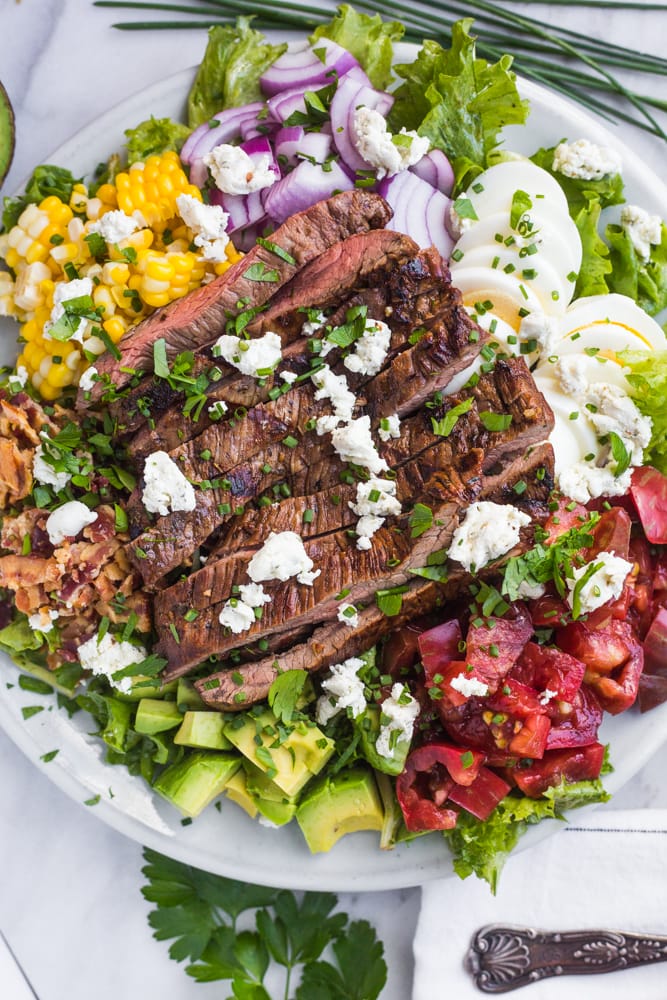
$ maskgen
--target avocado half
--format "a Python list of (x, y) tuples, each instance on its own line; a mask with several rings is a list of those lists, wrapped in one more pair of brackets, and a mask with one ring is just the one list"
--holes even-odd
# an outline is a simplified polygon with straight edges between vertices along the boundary
[(0, 82), (0, 184), (2, 184), (9, 170), (13, 157), (15, 145), (15, 121), (13, 109), (5, 88)]

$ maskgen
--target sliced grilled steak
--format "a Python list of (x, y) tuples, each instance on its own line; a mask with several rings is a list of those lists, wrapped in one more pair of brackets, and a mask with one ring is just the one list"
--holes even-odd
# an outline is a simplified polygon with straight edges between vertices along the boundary
[[(384, 526), (374, 535), (372, 549), (360, 551), (344, 531), (308, 541), (305, 549), (321, 573), (309, 587), (292, 580), (267, 583), (265, 587), (272, 601), (263, 608), (263, 615), (242, 637), (252, 642), (266, 636), (306, 625), (314, 625), (337, 615), (341, 592), (348, 592), (350, 602), (369, 600), (378, 589), (405, 584), (410, 578), (410, 569), (424, 564), (430, 551), (448, 545), (462, 510), (477, 496), (481, 487), (481, 454), (475, 453), (434, 474), (423, 497), (432, 504), (433, 522), (418, 538), (412, 538), (404, 517), (402, 532)], [(170, 678), (181, 675), (210, 655), (224, 655), (239, 644), (238, 636), (231, 635), (218, 619), (223, 603), (219, 602), (202, 609), (195, 623), (183, 620), (174, 634), (160, 624), (157, 651), (170, 661), (163, 675)], [(247, 582), (246, 574), (242, 572), (229, 581), (227, 588)]]
[[(455, 598), (471, 580), (471, 576), (453, 562), (445, 584), (415, 579), (403, 596), (400, 613), (389, 619), (374, 604), (360, 611), (358, 626), (351, 627), (336, 621), (328, 622), (315, 629), (307, 641), (295, 645), (281, 656), (272, 655), (232, 670), (224, 669), (196, 682), (200, 695), (209, 706), (223, 711), (241, 710), (266, 698), (271, 685), (279, 673), (289, 670), (304, 670), (316, 672), (365, 651), (411, 619), (434, 610), (448, 599)], [(527, 484), (527, 490), (518, 496), (513, 491), (510, 501), (532, 515), (536, 523), (543, 522), (549, 514), (547, 505), (553, 474), (553, 452), (549, 444), (524, 457), (523, 478)], [(532, 545), (532, 526), (522, 530), (522, 542), (518, 547), (485, 569), (481, 575), (492, 578), (510, 556)], [(504, 503), (504, 489), (485, 482), (479, 498)], [(537, 478), (542, 469), (546, 469), (546, 475)], [(511, 480), (506, 487), (512, 490)]]
[[(271, 236), (271, 242), (282, 250), (293, 264), (266, 247), (255, 246), (241, 261), (210, 283), (158, 311), (135, 328), (123, 339), (119, 362), (109, 352), (97, 362), (98, 372), (109, 375), (118, 389), (129, 383), (133, 375), (121, 369), (149, 372), (152, 368), (153, 345), (159, 338), (166, 338), (168, 357), (213, 341), (222, 331), (230, 313), (236, 315), (238, 300), (246, 300), (245, 308), (259, 308), (302, 267), (333, 245), (353, 234), (383, 228), (392, 214), (385, 201), (374, 193), (356, 189), (335, 196), (291, 217)], [(249, 267), (259, 263), (278, 274), (277, 282), (257, 282), (245, 277)], [(99, 400), (103, 390), (98, 382), (90, 394), (92, 401)], [(91, 404), (80, 394), (77, 405), (84, 410)]]

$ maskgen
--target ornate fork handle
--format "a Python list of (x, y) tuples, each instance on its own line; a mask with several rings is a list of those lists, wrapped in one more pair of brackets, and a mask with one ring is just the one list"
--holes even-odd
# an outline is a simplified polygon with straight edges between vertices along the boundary
[(504, 993), (543, 979), (558, 976), (606, 973), (653, 963), (667, 961), (667, 936), (654, 936), (606, 930), (588, 930), (561, 932), (551, 932), (513, 926), (489, 925), (480, 929), (475, 935), (465, 959), (465, 965), (480, 990), (487, 993)]

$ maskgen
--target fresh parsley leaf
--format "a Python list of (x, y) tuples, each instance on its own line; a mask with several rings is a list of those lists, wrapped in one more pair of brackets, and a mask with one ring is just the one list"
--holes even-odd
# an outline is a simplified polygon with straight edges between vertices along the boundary
[(511, 601), (518, 600), (520, 584), (524, 581), (531, 586), (553, 582), (561, 597), (565, 595), (566, 589), (565, 579), (572, 576), (571, 568), (573, 562), (583, 550), (592, 546), (593, 542), (592, 530), (600, 519), (600, 515), (592, 512), (587, 521), (580, 526), (575, 526), (565, 532), (548, 545), (539, 542), (531, 549), (522, 555), (511, 558), (505, 566), (502, 588), (502, 592)]
[(263, 262), (257, 261), (247, 268), (243, 276), (249, 280), (257, 282), (270, 283), (274, 283), (280, 280), (279, 272), (274, 269), (268, 269)]
[(328, 962), (318, 962), (305, 967), (301, 983), (296, 995), (296, 1000), (373, 1000), (379, 996), (386, 982), (387, 972), (383, 956), (383, 945), (377, 940), (374, 930), (365, 920), (352, 923), (348, 933), (337, 940), (333, 948), (339, 968)]
[(615, 464), (615, 468), (614, 473), (616, 477), (620, 476), (629, 468), (631, 461), (631, 455), (622, 439), (617, 433), (612, 431), (609, 435), (612, 454)]
[(500, 432), (508, 429), (512, 422), (512, 418), (511, 414), (500, 414), (489, 411), (482, 411), (478, 414), (484, 427), (491, 432)]
[(516, 230), (520, 220), (532, 207), (532, 200), (528, 194), (523, 190), (517, 189), (514, 193), (512, 199), (510, 217), (510, 224), (511, 228)]
[(408, 521), (411, 531), (411, 537), (416, 538), (420, 536), (428, 530), (433, 525), (433, 513), (430, 507), (421, 503), (417, 503), (414, 507)]
[(271, 685), (268, 696), (269, 704), (274, 713), (283, 723), (287, 724), (291, 722), (297, 707), (297, 703), (303, 691), (308, 675), (305, 670), (288, 670), (279, 675)]
[(433, 433), (447, 438), (454, 428), (460, 416), (468, 412), (473, 406), (474, 399), (470, 398), (454, 406), (446, 412), (445, 416), (439, 420), (435, 418), (431, 418)]
[(166, 379), (170, 374), (170, 370), (167, 357), (166, 342), (164, 338), (157, 339), (153, 346), (154, 374), (158, 377)]

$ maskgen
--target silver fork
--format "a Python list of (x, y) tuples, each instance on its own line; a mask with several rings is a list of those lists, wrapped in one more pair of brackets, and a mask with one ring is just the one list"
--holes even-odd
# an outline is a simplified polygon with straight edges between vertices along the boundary
[(465, 958), (465, 965), (479, 990), (488, 993), (504, 993), (543, 979), (566, 975), (580, 975), (605, 973), (667, 961), (667, 936), (649, 935), (608, 930), (582, 930), (562, 932), (553, 932), (515, 926), (496, 925), (484, 926), (475, 934)]

